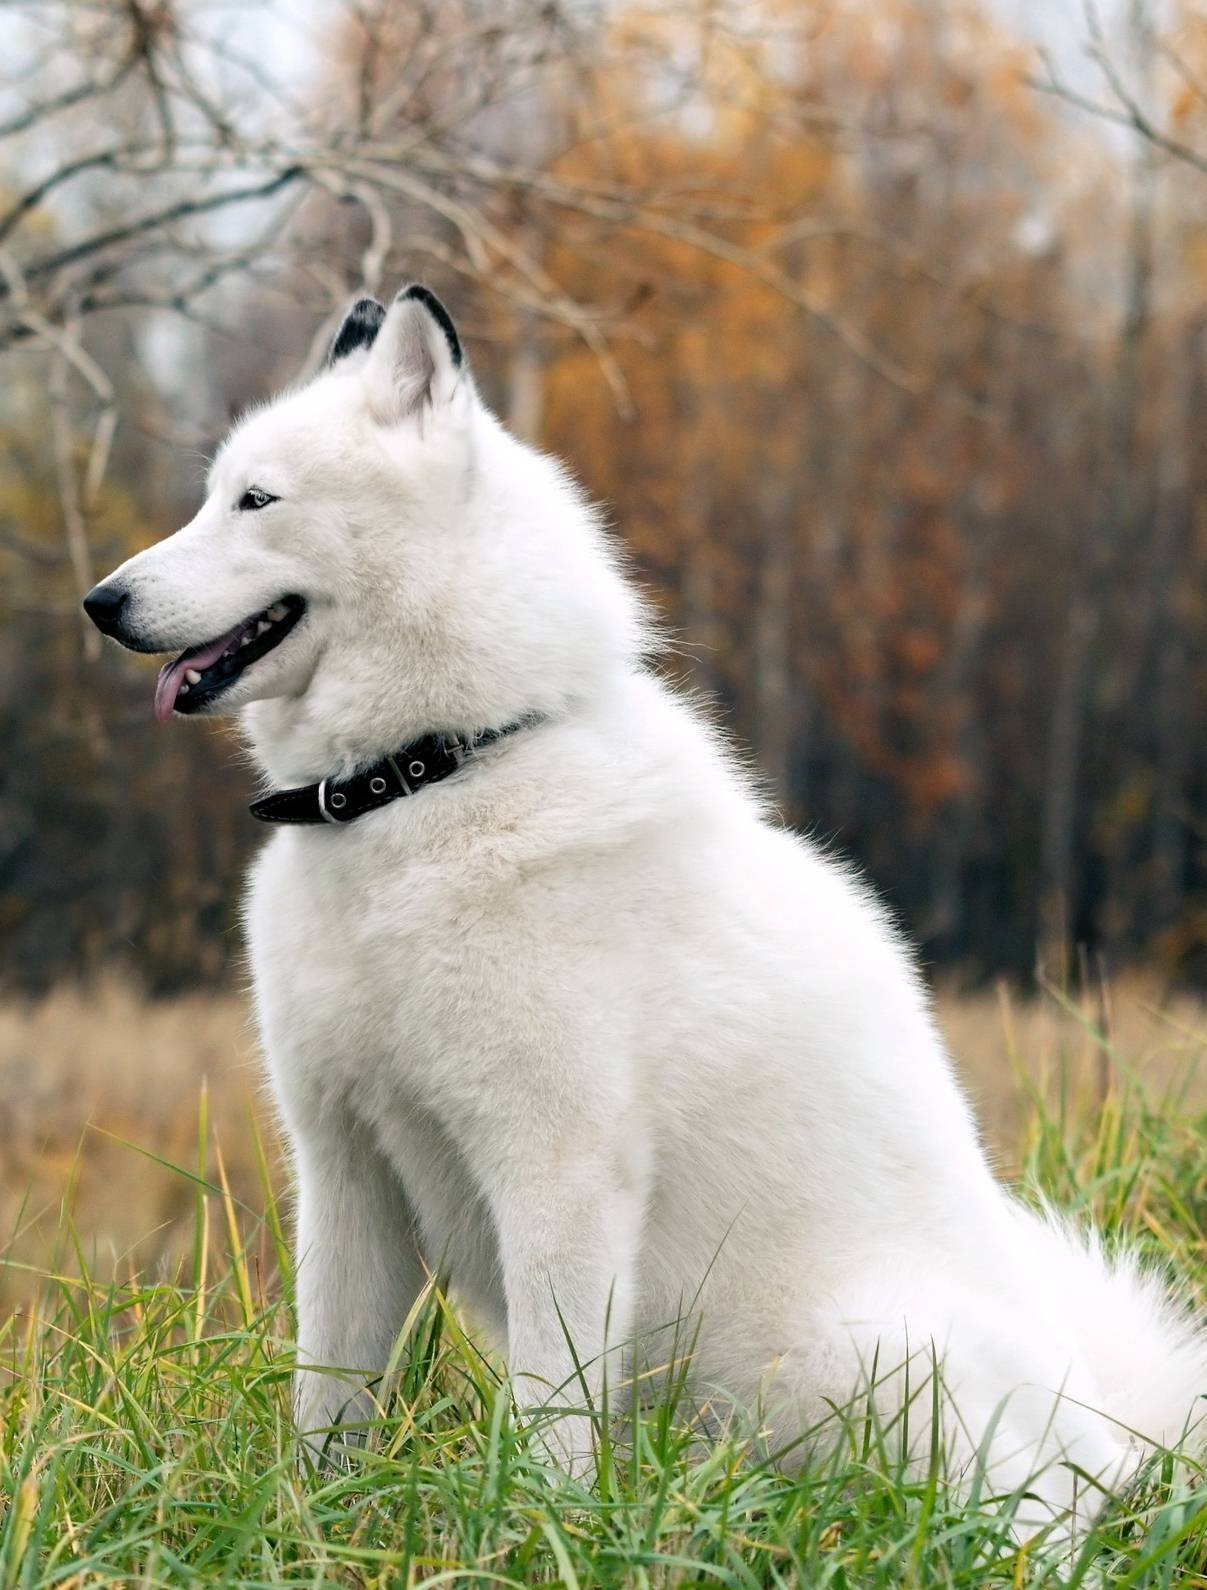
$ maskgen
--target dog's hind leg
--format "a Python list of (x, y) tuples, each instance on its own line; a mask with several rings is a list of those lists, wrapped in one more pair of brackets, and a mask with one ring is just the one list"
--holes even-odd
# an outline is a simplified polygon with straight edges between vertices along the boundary
[(796, 1430), (809, 1432), (791, 1457), (795, 1463), (866, 1438), (870, 1429), (888, 1462), (924, 1474), (937, 1454), (944, 1482), (1007, 1510), (1013, 1534), (1023, 1539), (1042, 1529), (1055, 1537), (1074, 1537), (1127, 1475), (1129, 1458), (1125, 1435), (1101, 1411), (1098, 1389), (1077, 1353), (1039, 1314), (1006, 1306), (1000, 1297), (954, 1284), (947, 1277), (902, 1264), (889, 1285), (871, 1267), (814, 1310), (803, 1345), (779, 1358), (764, 1392), (774, 1442), (787, 1446)]

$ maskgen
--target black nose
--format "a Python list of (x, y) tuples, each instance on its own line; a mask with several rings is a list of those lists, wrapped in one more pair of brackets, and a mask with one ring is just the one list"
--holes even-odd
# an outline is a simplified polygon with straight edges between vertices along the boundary
[(103, 633), (115, 636), (120, 625), (120, 614), (126, 602), (128, 593), (125, 589), (112, 587), (103, 582), (93, 588), (84, 598), (83, 605), (86, 614)]

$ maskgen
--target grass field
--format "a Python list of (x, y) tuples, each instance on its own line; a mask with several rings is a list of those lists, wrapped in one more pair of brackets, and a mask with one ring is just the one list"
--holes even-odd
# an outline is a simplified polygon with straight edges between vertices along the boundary
[[(544, 1463), (540, 1442), (516, 1422), (499, 1369), (476, 1354), (444, 1300), (431, 1295), (398, 1364), (391, 1404), (348, 1467), (316, 1473), (299, 1468), (289, 1423), (290, 1279), (275, 1149), (253, 1128), (254, 1050), (239, 1001), (191, 1000), (147, 1009), (119, 985), (0, 1012), (0, 1138), (11, 1241), (0, 1332), (0, 1586), (544, 1584), (591, 1586), (1207, 1586), (1207, 1499), (1196, 1463), (1159, 1458), (1074, 1549), (1010, 1533), (1011, 1500), (953, 1500), (938, 1470), (909, 1478), (898, 1459), (899, 1432), (854, 1416), (834, 1460), (789, 1478), (756, 1450), (701, 1439), (690, 1404), (669, 1394), (621, 1429), (601, 1418), (598, 1474), (574, 1484)], [(1138, 1241), (1155, 1261), (1176, 1266), (1207, 1305), (1207, 1118), (1192, 1067), (1207, 1042), (1205, 1013), (1189, 1002), (1163, 1008), (1138, 984), (1082, 1007), (944, 998), (943, 1023), (969, 1067), (1001, 1163), (1065, 1208)]]

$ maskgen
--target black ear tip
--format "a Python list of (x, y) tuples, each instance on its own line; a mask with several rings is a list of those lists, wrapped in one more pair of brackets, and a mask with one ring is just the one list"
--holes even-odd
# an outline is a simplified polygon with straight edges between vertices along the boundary
[(371, 346), (375, 339), (386, 314), (385, 307), (374, 298), (366, 296), (356, 301), (347, 313), (331, 345), (328, 355), (328, 364), (332, 365), (358, 349)]
[(412, 284), (398, 294), (398, 300), (412, 300), (422, 303), (439, 326), (446, 340), (454, 365), (459, 367), (463, 361), (463, 353), (460, 341), (451, 317), (441, 301), (432, 291), (422, 284)]

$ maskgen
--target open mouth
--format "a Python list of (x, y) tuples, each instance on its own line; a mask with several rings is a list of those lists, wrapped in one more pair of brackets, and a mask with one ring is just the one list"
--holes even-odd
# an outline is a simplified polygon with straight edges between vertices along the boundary
[(280, 645), (304, 613), (306, 604), (300, 596), (286, 595), (266, 610), (256, 613), (211, 642), (190, 648), (160, 670), (153, 707), (158, 720), (165, 723), (174, 712), (186, 715), (204, 711), (236, 681), (251, 665)]

